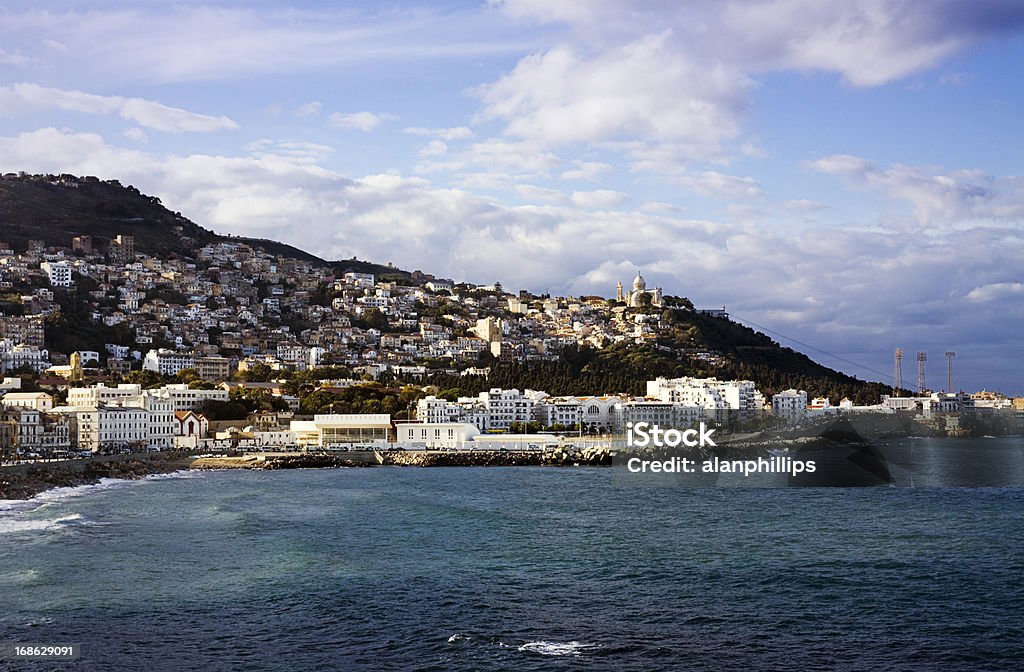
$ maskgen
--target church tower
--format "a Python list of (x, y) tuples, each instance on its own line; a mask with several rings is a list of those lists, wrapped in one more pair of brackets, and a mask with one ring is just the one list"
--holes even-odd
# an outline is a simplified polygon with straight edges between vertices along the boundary
[(617, 283), (617, 291), (616, 300), (621, 303), (624, 299), (623, 292), (623, 286), (620, 280)]

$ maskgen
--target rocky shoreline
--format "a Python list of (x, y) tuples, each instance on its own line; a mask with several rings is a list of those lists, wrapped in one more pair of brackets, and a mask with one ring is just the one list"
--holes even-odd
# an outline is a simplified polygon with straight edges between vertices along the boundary
[(612, 466), (612, 454), (608, 448), (558, 448), (553, 450), (532, 452), (483, 450), (461, 451), (402, 451), (398, 450), (384, 451), (377, 453), (380, 463), (384, 465), (430, 467), (457, 466)]
[(188, 453), (170, 452), (125, 456), (115, 456), (60, 462), (44, 462), (0, 467), (0, 499), (27, 499), (52, 488), (94, 484), (105, 478), (136, 480), (151, 475), (190, 469), (205, 470), (236, 469), (271, 470), (309, 468), (331, 468), (387, 466), (434, 467), (513, 466), (612, 466), (612, 453), (608, 448), (559, 449), (540, 452), (482, 450), (460, 451), (414, 451), (392, 450), (343, 453), (303, 453), (227, 455), (196, 457)]
[(105, 478), (137, 480), (153, 474), (170, 473), (190, 468), (193, 458), (186, 454), (175, 452), (167, 452), (117, 458), (98, 458), (86, 460), (51, 463), (41, 462), (0, 468), (0, 499), (29, 499), (49, 489), (61, 487), (71, 487), (94, 484)]

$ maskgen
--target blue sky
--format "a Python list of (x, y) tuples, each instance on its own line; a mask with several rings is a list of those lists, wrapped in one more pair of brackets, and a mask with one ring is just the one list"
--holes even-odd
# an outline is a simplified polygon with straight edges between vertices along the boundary
[(865, 365), (861, 368), (812, 352), (817, 360), (866, 378), (890, 373), (893, 348), (930, 352), (929, 380), (937, 387), (946, 379), (942, 351), (956, 350), (956, 387), (1024, 394), (1024, 176), (1020, 175), (1024, 126), (1024, 3), (1005, 0), (733, 0), (726, 2), (497, 0), (459, 3), (179, 3), (18, 2), (0, 7), (0, 171), (89, 173), (130, 183), (217, 232), (273, 237), (331, 259), (356, 256), (464, 280), (556, 293), (613, 295), (616, 280), (628, 284), (638, 268), (666, 293), (689, 296), (700, 306), (726, 306), (733, 314)]

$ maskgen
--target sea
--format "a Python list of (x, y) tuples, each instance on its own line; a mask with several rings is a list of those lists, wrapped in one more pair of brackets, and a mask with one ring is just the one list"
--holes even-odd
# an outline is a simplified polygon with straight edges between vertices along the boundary
[(77, 658), (66, 661), (0, 660), (0, 670), (421, 670), (1020, 670), (1024, 664), (1024, 483), (957, 485), (955, 470), (997, 456), (1015, 474), (1024, 462), (1024, 438), (902, 440), (902, 454), (921, 457), (911, 477), (875, 487), (681, 487), (677, 480), (649, 474), (635, 478), (618, 467), (361, 468), (313, 470), (189, 472), (49, 491), (29, 501), (0, 501), (0, 644), (78, 645)]

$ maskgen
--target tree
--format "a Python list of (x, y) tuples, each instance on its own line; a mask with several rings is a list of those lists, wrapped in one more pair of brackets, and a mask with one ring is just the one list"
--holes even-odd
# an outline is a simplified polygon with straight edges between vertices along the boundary
[(160, 387), (173, 380), (158, 373), (150, 370), (140, 370), (130, 371), (125, 377), (126, 382), (139, 385), (145, 389)]
[(180, 370), (176, 375), (178, 382), (189, 384), (202, 380), (195, 368), (185, 368)]
[(249, 367), (244, 371), (239, 374), (242, 379), (247, 382), (265, 382), (269, 381), (274, 372), (268, 365), (262, 363), (258, 363)]

